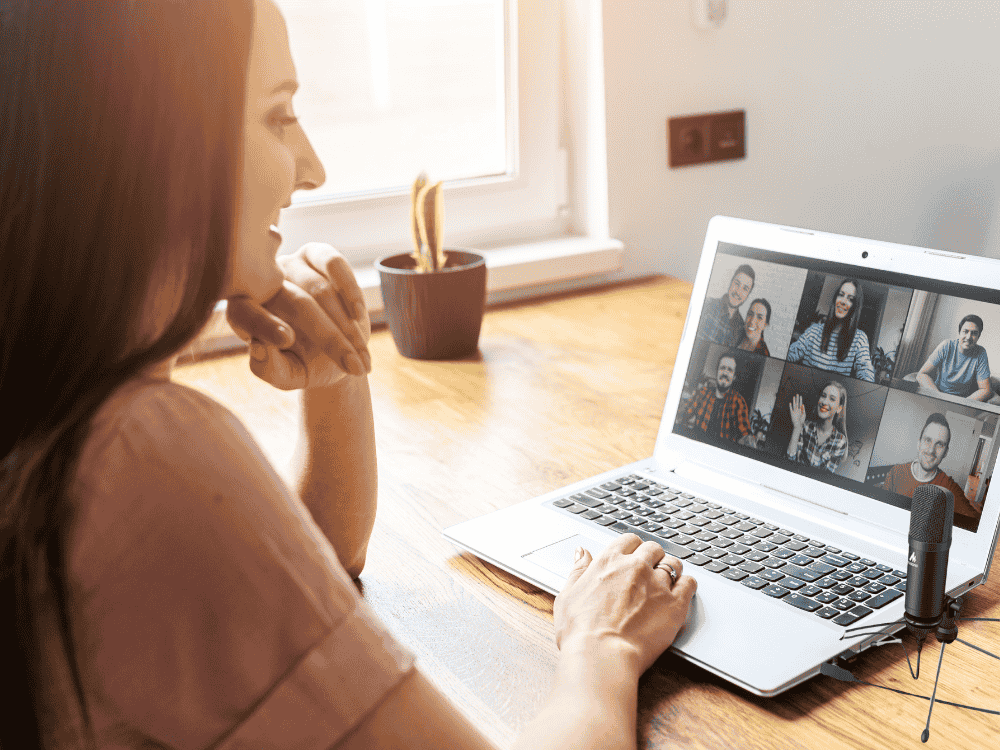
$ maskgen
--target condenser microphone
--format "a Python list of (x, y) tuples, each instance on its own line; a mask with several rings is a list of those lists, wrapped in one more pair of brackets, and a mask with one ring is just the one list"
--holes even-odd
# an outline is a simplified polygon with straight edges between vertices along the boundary
[(912, 497), (909, 537), (909, 547), (904, 619), (908, 629), (922, 642), (938, 625), (942, 618), (947, 567), (952, 535), (954, 508), (954, 497), (950, 491), (932, 484), (918, 486)]

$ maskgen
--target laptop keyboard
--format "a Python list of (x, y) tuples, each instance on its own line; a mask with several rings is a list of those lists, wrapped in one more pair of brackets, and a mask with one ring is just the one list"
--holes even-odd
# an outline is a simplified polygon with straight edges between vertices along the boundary
[(660, 544), (669, 554), (761, 593), (846, 628), (905, 594), (906, 573), (886, 565), (704, 499), (697, 496), (636, 475), (629, 475), (549, 503), (554, 507), (620, 533), (629, 532)]

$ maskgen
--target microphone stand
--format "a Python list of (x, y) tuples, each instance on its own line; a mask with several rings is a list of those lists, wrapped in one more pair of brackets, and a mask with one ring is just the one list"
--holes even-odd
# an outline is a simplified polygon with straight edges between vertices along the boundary
[[(926, 744), (930, 734), (929, 729), (931, 716), (935, 702), (984, 713), (1000, 716), (1000, 711), (970, 706), (936, 699), (936, 693), (943, 661), (945, 646), (956, 641), (995, 659), (1000, 660), (999, 656), (957, 637), (958, 632), (957, 621), (975, 621), (1000, 622), (1000, 618), (958, 617), (964, 602), (963, 597), (954, 598), (945, 594), (941, 619), (934, 633), (941, 646), (932, 695), (928, 697), (865, 681), (857, 678), (844, 667), (841, 659), (836, 658), (821, 665), (821, 673), (839, 680), (877, 687), (901, 694), (930, 701), (927, 722), (921, 736), (921, 741)], [(889, 635), (890, 629), (905, 624), (901, 619), (894, 622), (848, 628), (841, 639), (885, 635)], [(910, 664), (909, 654), (903, 645), (911, 675), (916, 680), (919, 674), (919, 662), (922, 644), (931, 631), (914, 633), (918, 641), (917, 654), (917, 669), (916, 674)], [(901, 639), (879, 641), (875, 646), (893, 643), (903, 643)]]

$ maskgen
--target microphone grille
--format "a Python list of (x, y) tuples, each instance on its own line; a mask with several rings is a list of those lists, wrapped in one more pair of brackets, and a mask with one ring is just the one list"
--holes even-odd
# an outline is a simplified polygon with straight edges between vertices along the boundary
[(910, 540), (927, 543), (940, 543), (950, 541), (954, 510), (954, 499), (950, 490), (931, 484), (925, 484), (916, 488), (912, 497), (909, 536)]

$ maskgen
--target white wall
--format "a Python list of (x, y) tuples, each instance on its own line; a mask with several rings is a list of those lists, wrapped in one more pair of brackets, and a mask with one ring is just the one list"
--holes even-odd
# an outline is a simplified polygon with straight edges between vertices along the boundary
[[(604, 0), (605, 67), (611, 235), (626, 242), (624, 276), (662, 272), (693, 280), (708, 220), (720, 214), (937, 248), (1000, 257), (1000, 222), (995, 222), (1000, 162), (1000, 3), (992, 0), (729, 0), (729, 16), (720, 30), (697, 30), (692, 21), (691, 0)], [(745, 108), (748, 146), (744, 160), (668, 169), (666, 153), (667, 117)]]

